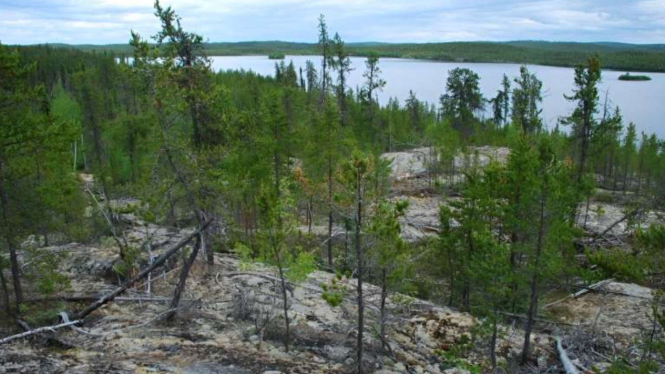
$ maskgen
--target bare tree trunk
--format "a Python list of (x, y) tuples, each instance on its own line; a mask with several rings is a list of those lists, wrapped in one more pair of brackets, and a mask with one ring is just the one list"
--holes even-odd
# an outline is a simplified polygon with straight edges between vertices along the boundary
[(173, 247), (159, 257), (150, 265), (141, 271), (131, 279), (124, 282), (121, 286), (111, 293), (104, 296), (93, 303), (76, 315), (76, 319), (82, 319), (100, 307), (111, 301), (124, 292), (136, 282), (144, 278), (156, 268), (162, 264), (180, 249), (190, 242), (193, 237), (197, 236), (207, 228), (212, 221), (208, 220), (201, 225), (196, 231), (184, 238)]
[(9, 295), (9, 291), (7, 285), (6, 279), (5, 279), (2, 266), (0, 266), (0, 283), (2, 287), (3, 293), (3, 301), (5, 305), (6, 312), (8, 316), (11, 316), (12, 314), (10, 303)]
[(312, 230), (313, 218), (313, 195), (308, 198), (307, 216), (308, 214), (308, 234), (311, 234)]
[(207, 232), (205, 232), (202, 236), (202, 247), (207, 257), (207, 263), (210, 267), (214, 266), (214, 252), (213, 247), (209, 245), (210, 241), (208, 237), (209, 236)]
[(273, 248), (277, 260), (280, 277), (282, 295), (283, 299), (283, 310), (285, 321), (285, 349), (287, 353), (289, 351), (290, 331), (290, 323), (288, 315), (288, 302), (287, 287), (284, 274), (280, 256), (277, 246)]
[(2, 162), (0, 159), (0, 208), (2, 208), (2, 219), (6, 229), (5, 234), (5, 240), (9, 249), (10, 257), (10, 266), (11, 266), (16, 306), (16, 314), (20, 315), (20, 305), (23, 300), (23, 295), (20, 278), (20, 268), (16, 251), (15, 240), (14, 242), (13, 226), (9, 220), (8, 216), (9, 202), (5, 188), (2, 172)]
[(386, 268), (382, 268), (382, 287), (381, 292), (380, 315), (380, 336), (383, 348), (386, 349), (386, 328), (385, 328), (387, 316), (385, 306), (388, 293), (387, 290), (387, 272)]
[(360, 171), (357, 171), (356, 180), (356, 197), (357, 201), (356, 224), (356, 249), (357, 271), (357, 276), (358, 318), (357, 353), (357, 370), (358, 374), (362, 374), (363, 342), (364, 318), (364, 310), (363, 291), (362, 287), (363, 283), (363, 268), (362, 249), (361, 236), (362, 214), (362, 207), (361, 178)]
[(540, 219), (537, 243), (532, 277), (531, 282), (531, 287), (530, 304), (527, 319), (527, 324), (525, 330), (525, 337), (521, 360), (523, 365), (528, 361), (530, 354), (530, 339), (537, 310), (538, 300), (539, 265), (542, 251), (545, 233), (545, 213), (547, 198), (547, 185), (546, 176), (544, 176), (543, 187), (540, 206)]
[(330, 154), (328, 157), (328, 206), (329, 210), (328, 215), (328, 243), (327, 241), (328, 249), (328, 264), (331, 269), (334, 269), (333, 258), (332, 236), (333, 224), (333, 214), (332, 201), (333, 195), (332, 178), (332, 157)]
[(494, 314), (492, 324), (492, 335), (490, 345), (490, 361), (493, 369), (497, 368), (496, 353), (496, 346), (498, 335), (498, 309), (496, 306), (494, 309)]
[(201, 247), (203, 233), (200, 233), (196, 238), (196, 242), (194, 246), (193, 250), (189, 257), (187, 261), (183, 266), (180, 276), (179, 282), (175, 290), (174, 295), (169, 308), (172, 311), (167, 314), (166, 319), (167, 321), (171, 321), (174, 319), (181, 297), (181, 295), (184, 289), (186, 282), (188, 276), (192, 266), (194, 263)]

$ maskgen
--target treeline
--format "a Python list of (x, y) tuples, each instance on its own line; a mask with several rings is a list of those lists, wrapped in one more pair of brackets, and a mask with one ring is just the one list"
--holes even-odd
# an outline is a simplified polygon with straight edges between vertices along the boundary
[[(597, 185), (653, 207), (662, 206), (665, 177), (665, 145), (653, 135), (637, 135), (634, 124), (624, 124), (619, 109), (605, 107), (599, 99), (600, 61), (593, 56), (575, 69), (574, 89), (567, 98), (577, 107), (561, 125), (569, 130), (543, 130), (541, 119), (542, 82), (524, 67), (517, 77), (505, 77), (494, 98), (484, 98), (479, 90), (479, 75), (468, 69), (453, 69), (441, 85), (442, 96), (437, 106), (421, 102), (413, 93), (403, 104), (394, 99), (381, 108), (375, 95), (383, 86), (379, 54), (368, 52), (363, 75), (365, 82), (356, 92), (346, 86), (352, 50), (339, 35), (330, 35), (323, 15), (319, 20), (318, 54), (323, 57), (300, 70), (283, 61), (276, 64), (273, 78), (246, 72), (213, 72), (201, 36), (183, 30), (176, 13), (155, 3), (162, 28), (151, 43), (131, 33), (131, 59), (117, 60), (110, 54), (44, 47), (0, 48), (0, 124), (0, 190), (2, 218), (2, 268), (11, 268), (12, 280), (1, 278), (7, 315), (25, 314), (23, 283), (33, 292), (54, 293), (67, 285), (57, 273), (57, 261), (47, 257), (22, 268), (18, 257), (23, 240), (31, 234), (47, 245), (50, 232), (81, 241), (110, 237), (118, 248), (120, 277), (138, 273), (141, 248), (133, 247), (124, 240), (113, 199), (130, 195), (142, 202), (131, 211), (144, 220), (167, 226), (199, 226), (213, 218), (216, 224), (199, 237), (183, 269), (177, 291), (181, 289), (200, 250), (211, 265), (216, 251), (236, 251), (242, 258), (276, 265), (282, 282), (286, 349), (289, 345), (289, 321), (286, 279), (297, 279), (317, 267), (358, 279), (358, 372), (362, 372), (363, 334), (370, 330), (364, 319), (363, 281), (370, 280), (382, 288), (378, 335), (387, 350), (385, 300), (391, 290), (443, 301), (489, 320), (488, 356), (494, 366), (500, 311), (526, 315), (523, 362), (530, 360), (530, 337), (545, 289), (568, 289), (582, 281), (616, 272), (618, 261), (654, 268), (663, 257), (658, 232), (643, 235), (645, 251), (636, 250), (632, 259), (598, 257), (595, 272), (578, 266), (580, 206), (591, 199)], [(437, 238), (409, 246), (400, 238), (400, 220), (408, 206), (405, 201), (391, 202), (388, 181), (389, 165), (378, 157), (383, 152), (429, 146), (435, 156), (429, 164), (427, 193), (451, 193), (458, 197), (440, 208), (440, 232)], [(485, 168), (458, 169), (454, 159), (460, 154), (475, 158), (471, 145), (508, 146), (512, 150), (506, 164), (493, 162)], [(323, 295), (332, 306), (339, 304), (341, 291), (331, 284)], [(92, 173), (96, 182), (80, 190), (79, 173)], [(314, 225), (324, 228), (323, 242), (311, 234)], [(89, 219), (82, 213), (88, 204), (96, 209)], [(492, 118), (483, 120), (479, 114), (491, 107)]]
[[(513, 42), (459, 42), (437, 43), (349, 43), (345, 46), (351, 56), (366, 56), (372, 51), (383, 57), (406, 58), (454, 62), (510, 63), (570, 67), (584, 63), (589, 55), (598, 55), (606, 69), (641, 72), (665, 72), (665, 48), (661, 45), (645, 45), (614, 43), (574, 43), (531, 41), (517, 41)], [(317, 44), (274, 41), (221, 43), (205, 43), (205, 49), (208, 56), (258, 55), (269, 55), (273, 53), (292, 55), (315, 55), (321, 53)], [(126, 45), (68, 45), (54, 44), (53, 47), (75, 48), (86, 51), (105, 51), (118, 56), (131, 56), (131, 49)]]

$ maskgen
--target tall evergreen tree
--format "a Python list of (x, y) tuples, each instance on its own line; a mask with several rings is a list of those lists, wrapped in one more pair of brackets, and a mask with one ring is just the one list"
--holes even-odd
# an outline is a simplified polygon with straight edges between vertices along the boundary
[(542, 126), (540, 116), (541, 110), (538, 105), (542, 102), (541, 88), (542, 90), (542, 82), (537, 78), (535, 74), (530, 73), (526, 67), (522, 66), (520, 69), (520, 77), (515, 79), (516, 86), (512, 92), (512, 115), (513, 123), (521, 128), (525, 134), (532, 134), (540, 130)]
[(468, 136), (472, 131), (472, 127), (476, 120), (474, 114), (484, 109), (484, 102), (483, 97), (480, 91), (479, 82), (480, 78), (478, 74), (469, 69), (463, 68), (456, 68), (449, 71), (446, 83), (446, 93), (440, 97), (441, 111), (442, 116), (450, 120), (454, 128), (461, 132), (464, 136)]
[(596, 130), (597, 124), (594, 117), (598, 110), (597, 106), (599, 97), (597, 86), (601, 79), (600, 61), (595, 57), (590, 57), (587, 61), (587, 65), (582, 65), (575, 68), (574, 88), (572, 96), (564, 95), (566, 99), (576, 103), (577, 107), (571, 117), (570, 121), (573, 125), (573, 133), (579, 144), (578, 171), (577, 181), (578, 185), (582, 183), (582, 177), (587, 171), (587, 165), (588, 151), (591, 139)]

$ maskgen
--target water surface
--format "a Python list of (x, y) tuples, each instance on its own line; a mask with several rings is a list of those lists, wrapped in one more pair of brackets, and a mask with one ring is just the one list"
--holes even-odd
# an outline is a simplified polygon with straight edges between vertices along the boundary
[[(511, 79), (518, 76), (520, 65), (516, 64), (482, 63), (460, 63), (392, 58), (382, 58), (379, 63), (383, 78), (387, 83), (382, 92), (378, 93), (379, 102), (384, 106), (390, 97), (396, 97), (402, 106), (411, 89), (419, 99), (438, 105), (439, 96), (445, 91), (445, 83), (449, 70), (457, 67), (468, 68), (479, 74), (482, 94), (487, 98), (495, 97), (504, 73)], [(620, 106), (626, 126), (631, 121), (635, 123), (639, 131), (656, 134), (661, 138), (665, 138), (665, 73), (647, 73), (653, 80), (640, 82), (632, 81), (619, 81), (618, 77), (624, 72), (604, 70), (600, 86), (600, 110), (604, 107), (606, 93), (609, 107)], [(572, 94), (574, 71), (570, 68), (531, 65), (528, 69), (536, 74), (543, 83), (542, 117), (544, 124), (550, 128), (554, 127), (559, 117), (570, 115), (575, 105), (564, 98), (564, 94)], [(240, 69), (251, 70), (262, 75), (273, 75), (275, 60), (271, 60), (264, 56), (214, 56), (213, 61), (213, 70)], [(354, 89), (363, 85), (362, 73), (365, 69), (365, 59), (360, 57), (351, 57), (352, 69), (348, 81), (349, 88)], [(285, 63), (293, 62), (297, 70), (304, 68), (307, 60), (312, 60), (319, 71), (321, 60), (319, 56), (286, 56)]]

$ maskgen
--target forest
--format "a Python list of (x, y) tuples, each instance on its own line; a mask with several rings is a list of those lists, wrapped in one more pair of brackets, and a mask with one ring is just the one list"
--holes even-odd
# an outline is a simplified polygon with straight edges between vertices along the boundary
[[(151, 40), (131, 31), (128, 47), (111, 51), (92, 51), (64, 46), (0, 46), (0, 316), (0, 365), (35, 361), (46, 343), (60, 348), (34, 372), (70, 372), (88, 360), (86, 372), (147, 372), (144, 368), (173, 372), (156, 363), (168, 357), (133, 355), (122, 350), (156, 334), (170, 335), (145, 352), (172, 344), (178, 357), (216, 357), (219, 365), (233, 364), (247, 372), (434, 373), (542, 373), (549, 372), (662, 373), (665, 366), (665, 229), (664, 223), (665, 143), (653, 134), (639, 133), (597, 90), (604, 69), (665, 71), (663, 51), (633, 51), (609, 44), (594, 54), (568, 47), (521, 44), (348, 45), (319, 18), (318, 43), (297, 45), (217, 46), (184, 29), (176, 12), (155, 2), (155, 15), (162, 28)], [(544, 129), (540, 115), (544, 85), (524, 66), (518, 76), (505, 76), (494, 97), (482, 97), (478, 73), (459, 67), (440, 79), (441, 97), (437, 104), (423, 102), (412, 93), (407, 101), (379, 105), (375, 95), (385, 86), (380, 59), (386, 56), (473, 61), (510, 61), (533, 64), (575, 65), (574, 88), (566, 97), (576, 108), (552, 130)], [(602, 328), (612, 310), (598, 309), (587, 324), (577, 322), (577, 312), (563, 308), (591, 294), (605, 304), (630, 291), (598, 288), (611, 283), (649, 291), (636, 299), (644, 309), (623, 319), (647, 321), (624, 335)], [(321, 56), (299, 71), (287, 60), (276, 60), (274, 76), (266, 77), (247, 71), (212, 71), (209, 56), (222, 53), (310, 53)], [(366, 56), (362, 87), (354, 91), (346, 85), (352, 55)], [(71, 364), (68, 352), (86, 351), (87, 356)], [(140, 316), (140, 326), (125, 325), (122, 319)], [(248, 331), (226, 336), (237, 325)], [(316, 311), (301, 312), (314, 302)], [(33, 339), (29, 354), (24, 339)]]
[[(344, 44), (350, 56), (366, 56), (370, 53), (376, 53), (381, 57), (405, 58), (455, 62), (509, 63), (572, 67), (584, 63), (589, 55), (598, 55), (603, 62), (603, 68), (624, 71), (665, 72), (665, 46), (661, 44), (646, 45), (615, 43), (578, 43), (531, 41), (515, 41), (513, 42), (459, 42), (437, 43), (381, 43), (365, 42)], [(204, 43), (206, 52), (210, 56), (257, 55), (269, 55), (273, 53), (295, 55), (317, 55), (321, 53), (318, 44), (271, 41), (265, 42), (244, 42), (230, 43), (210, 42)], [(110, 52), (117, 56), (130, 56), (132, 52), (130, 47), (121, 44), (107, 45), (74, 45), (54, 44), (53, 47), (74, 48), (86, 51)]]

